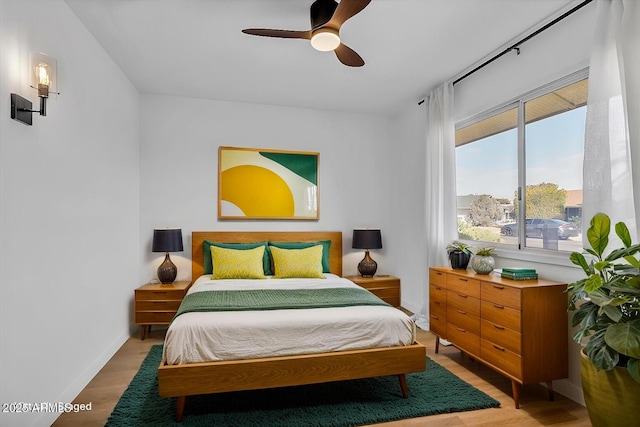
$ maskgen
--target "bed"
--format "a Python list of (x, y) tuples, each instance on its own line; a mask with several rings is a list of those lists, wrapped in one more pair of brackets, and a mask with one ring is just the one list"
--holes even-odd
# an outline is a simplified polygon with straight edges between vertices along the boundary
[[(259, 333), (252, 338), (241, 340), (253, 344), (235, 349), (232, 342), (228, 350), (214, 354), (208, 350), (191, 352), (198, 356), (194, 359), (181, 353), (180, 349), (192, 348), (209, 349), (214, 347), (201, 338), (205, 335), (218, 342), (228, 341), (239, 332), (221, 327), (226, 323), (231, 327), (241, 317), (251, 319), (252, 311), (222, 313), (187, 313), (177, 317), (170, 326), (165, 341), (165, 353), (158, 371), (159, 393), (162, 398), (176, 397), (176, 420), (181, 421), (187, 396), (193, 395), (300, 385), (390, 375), (398, 375), (402, 397), (409, 396), (404, 374), (424, 370), (426, 365), (426, 347), (415, 341), (415, 328), (410, 341), (401, 325), (396, 335), (391, 337), (389, 342), (359, 342), (354, 338), (353, 343), (337, 344), (335, 348), (320, 347), (313, 350), (303, 351), (299, 349), (268, 348), (263, 351)], [(342, 278), (342, 232), (192, 232), (192, 276), (194, 284), (187, 294), (195, 298), (200, 291), (226, 283), (232, 287), (238, 284), (232, 281), (210, 281), (206, 271), (203, 241), (232, 243), (271, 242), (330, 242), (328, 254), (324, 259), (330, 272), (325, 274), (326, 280), (309, 280), (321, 288), (330, 286), (323, 284), (336, 281), (347, 292), (356, 285)], [(284, 323), (291, 327), (291, 335), (295, 336), (295, 327), (300, 332), (302, 326), (279, 317), (285, 315), (311, 322), (314, 318), (327, 317), (353, 322), (352, 317), (370, 317), (399, 316), (402, 323), (408, 318), (397, 309), (372, 304), (371, 306), (317, 308), (306, 308), (299, 310), (273, 310), (260, 312), (265, 324), (270, 324), (272, 317), (276, 316), (272, 323)], [(213, 325), (209, 331), (196, 333), (197, 344), (180, 336), (180, 331), (193, 325)], [(282, 288), (276, 280), (264, 279), (255, 286)], [(333, 328), (357, 331), (368, 327), (353, 326), (342, 328)], [(331, 310), (331, 316), (315, 315), (321, 310)], [(252, 290), (252, 280), (242, 282)], [(214, 329), (222, 332), (222, 337), (212, 333)], [(255, 326), (249, 324), (246, 330), (253, 330)], [(304, 311), (313, 315), (300, 315)], [(284, 342), (275, 338), (276, 344)]]

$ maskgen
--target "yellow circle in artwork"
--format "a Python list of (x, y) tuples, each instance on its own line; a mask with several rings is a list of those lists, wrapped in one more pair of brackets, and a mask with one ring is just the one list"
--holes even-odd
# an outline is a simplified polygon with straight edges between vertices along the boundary
[(230, 168), (222, 172), (221, 181), (221, 199), (238, 207), (246, 216), (261, 217), (288, 217), (294, 215), (294, 201), (292, 193), (287, 184), (280, 176), (269, 170), (258, 166), (248, 165), (243, 165)]

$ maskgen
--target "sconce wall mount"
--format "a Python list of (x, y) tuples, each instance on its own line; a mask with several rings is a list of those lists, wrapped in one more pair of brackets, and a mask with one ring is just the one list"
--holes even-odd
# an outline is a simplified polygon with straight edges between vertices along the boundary
[(47, 55), (40, 53), (32, 53), (30, 57), (30, 87), (37, 89), (38, 95), (40, 99), (40, 106), (39, 110), (32, 110), (32, 102), (14, 93), (11, 93), (11, 118), (27, 125), (32, 125), (32, 113), (38, 113), (42, 116), (46, 116), (46, 103), (47, 99), (51, 93), (59, 94), (53, 89), (56, 83), (57, 77), (56, 73), (57, 69), (57, 63), (55, 59)]

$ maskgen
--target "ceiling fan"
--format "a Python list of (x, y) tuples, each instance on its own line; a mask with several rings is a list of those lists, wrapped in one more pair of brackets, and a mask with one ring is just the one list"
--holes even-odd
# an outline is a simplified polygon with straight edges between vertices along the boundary
[(311, 5), (310, 12), (311, 29), (304, 31), (272, 29), (250, 28), (241, 30), (244, 34), (270, 37), (300, 39), (310, 40), (312, 46), (319, 51), (334, 51), (339, 61), (348, 66), (355, 67), (360, 67), (364, 65), (364, 60), (353, 50), (341, 42), (339, 35), (339, 31), (343, 23), (361, 11), (369, 4), (371, 0), (342, 0), (338, 3), (334, 0), (317, 0)]

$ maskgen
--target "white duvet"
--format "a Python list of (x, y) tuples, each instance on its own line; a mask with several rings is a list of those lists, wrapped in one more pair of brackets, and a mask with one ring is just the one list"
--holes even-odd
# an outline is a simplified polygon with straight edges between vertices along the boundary
[[(163, 359), (168, 364), (182, 364), (212, 361), (246, 359), (370, 348), (409, 345), (415, 343), (415, 326), (412, 320), (400, 310), (389, 306), (354, 306), (348, 307), (254, 311), (195, 312), (182, 314), (173, 321), (166, 334)], [(326, 279), (278, 279), (270, 278), (259, 280), (211, 280), (209, 275), (198, 278), (187, 293), (214, 290), (277, 289), (351, 287), (359, 287), (352, 282), (332, 274), (325, 274)]]

